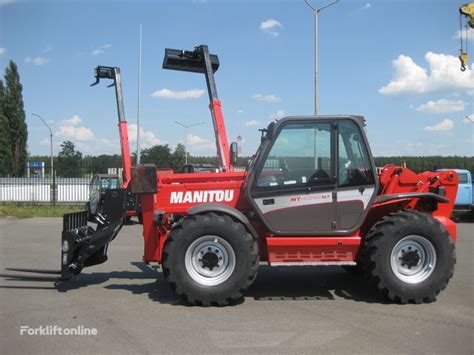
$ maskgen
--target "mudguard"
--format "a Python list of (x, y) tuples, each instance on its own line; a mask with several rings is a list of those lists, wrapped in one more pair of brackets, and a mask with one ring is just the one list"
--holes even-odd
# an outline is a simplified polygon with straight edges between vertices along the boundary
[(194, 206), (188, 210), (188, 215), (194, 215), (209, 212), (214, 212), (223, 213), (229, 215), (235, 219), (241, 222), (254, 237), (258, 239), (258, 235), (254, 228), (250, 223), (247, 217), (240, 211), (234, 208), (230, 207), (226, 205), (215, 203), (205, 203)]

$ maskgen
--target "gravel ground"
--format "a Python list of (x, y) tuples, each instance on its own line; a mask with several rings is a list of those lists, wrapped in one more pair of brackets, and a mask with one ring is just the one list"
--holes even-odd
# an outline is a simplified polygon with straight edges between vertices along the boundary
[[(164, 279), (159, 268), (141, 263), (143, 245), (140, 225), (125, 226), (110, 248), (108, 263), (85, 269), (84, 273), (73, 280), (56, 287), (52, 276), (45, 275), (14, 277), (19, 274), (4, 269), (11, 267), (59, 269), (59, 247), (61, 218), (39, 218), (23, 219), (5, 218), (0, 220), (0, 354), (42, 353), (46, 354), (95, 353), (321, 353), (413, 353), (474, 354), (474, 313), (473, 280), (474, 224), (459, 224), (458, 261), (454, 278), (435, 303), (419, 305), (384, 304), (366, 286), (365, 282), (338, 267), (313, 267), (273, 268), (262, 266), (255, 282), (242, 303), (231, 307), (217, 308), (188, 307), (175, 298)], [(20, 326), (35, 327), (48, 326), (96, 328), (98, 334), (94, 336), (40, 335), (21, 335)]]

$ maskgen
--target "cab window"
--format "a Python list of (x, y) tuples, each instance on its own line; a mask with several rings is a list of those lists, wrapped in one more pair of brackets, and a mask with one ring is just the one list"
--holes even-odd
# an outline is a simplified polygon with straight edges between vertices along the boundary
[(271, 149), (266, 159), (257, 182), (258, 188), (285, 187), (295, 187), (307, 185), (327, 185), (333, 183), (332, 173), (331, 146), (331, 125), (328, 123), (291, 123), (286, 125), (282, 128)]
[(338, 182), (340, 187), (345, 187), (367, 185), (375, 184), (374, 177), (374, 173), (372, 169), (367, 149), (364, 141), (362, 138), (359, 126), (352, 121), (347, 120), (339, 122), (338, 127)]

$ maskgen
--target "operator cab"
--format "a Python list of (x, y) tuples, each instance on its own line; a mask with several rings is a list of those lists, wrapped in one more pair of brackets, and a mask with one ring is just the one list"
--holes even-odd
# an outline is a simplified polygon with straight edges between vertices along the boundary
[(271, 232), (278, 235), (333, 234), (347, 234), (359, 228), (377, 191), (375, 166), (367, 142), (363, 128), (364, 120), (359, 116), (313, 116), (311, 117), (289, 117), (269, 125), (262, 137), (262, 143), (254, 163), (254, 167), (248, 177), (248, 197), (263, 222)]

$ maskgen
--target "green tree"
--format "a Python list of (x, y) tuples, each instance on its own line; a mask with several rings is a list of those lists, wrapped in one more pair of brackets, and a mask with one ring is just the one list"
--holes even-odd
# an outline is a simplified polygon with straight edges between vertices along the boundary
[(11, 168), (13, 176), (20, 176), (24, 175), (26, 169), (27, 153), (27, 139), (28, 135), (23, 102), (22, 91), (17, 65), (11, 60), (5, 71), (5, 82), (6, 86), (4, 92), (4, 98), (2, 99), (3, 113), (8, 121), (10, 132), (10, 145), (12, 160)]
[(11, 140), (10, 127), (7, 119), (3, 111), (4, 91), (4, 87), (3, 82), (4, 81), (0, 80), (0, 176), (7, 176), (11, 174), (12, 162), (12, 153), (10, 144)]
[(181, 172), (185, 163), (185, 159), (186, 155), (185, 146), (180, 143), (176, 146), (175, 150), (172, 155), (172, 166), (174, 171), (177, 172)]
[(165, 145), (156, 145), (146, 149), (142, 149), (141, 163), (151, 163), (155, 164), (159, 168), (172, 168), (172, 158), (170, 149), (168, 145)]
[(80, 177), (81, 173), (82, 153), (75, 150), (75, 145), (70, 141), (64, 141), (61, 145), (61, 150), (58, 155), (57, 166), (57, 175), (64, 177)]

